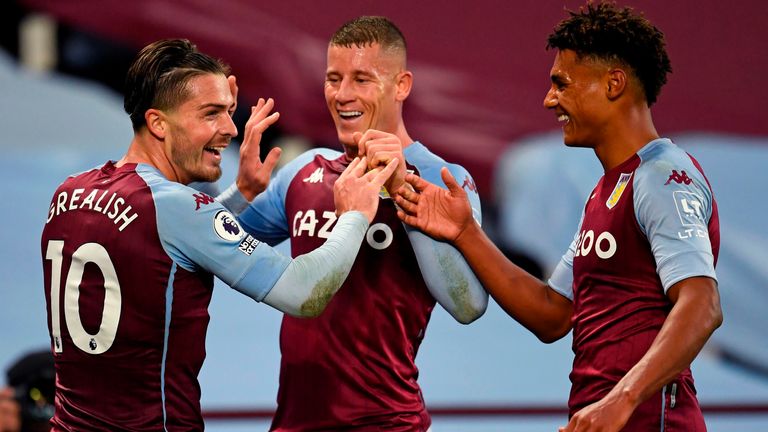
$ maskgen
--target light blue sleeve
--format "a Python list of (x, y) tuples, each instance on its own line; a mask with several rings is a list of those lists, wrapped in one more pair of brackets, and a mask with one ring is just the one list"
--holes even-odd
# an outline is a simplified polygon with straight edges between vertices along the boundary
[(708, 230), (708, 225), (713, 209), (713, 199), (711, 191), (705, 179), (686, 153), (674, 146), (650, 146), (648, 152), (639, 154), (643, 161), (637, 169), (634, 178), (634, 205), (637, 222), (642, 232), (646, 235), (656, 262), (657, 270), (665, 292), (674, 284), (689, 277), (706, 276), (716, 280), (712, 250)]
[(188, 187), (149, 175), (140, 172), (152, 190), (156, 209), (157, 226), (159, 238), (167, 254), (181, 267), (189, 271), (204, 270), (214, 274), (230, 286), (260, 302), (274, 285), (291, 262), (290, 258), (279, 254), (267, 244), (261, 243), (243, 230), (233, 215), (222, 205), (208, 196)]
[(260, 240), (272, 245), (276, 245), (290, 236), (289, 227), (285, 209), (285, 201), (288, 188), (297, 172), (313, 160), (315, 156), (319, 154), (333, 160), (342, 153), (329, 149), (319, 148), (305, 152), (281, 168), (273, 178), (266, 190), (254, 198), (244, 211), (239, 215), (239, 219), (246, 231)]
[[(436, 240), (416, 229), (404, 224), (407, 233), (417, 259), (422, 275), (429, 290), (438, 303), (458, 321), (467, 324), (482, 316), (487, 307), (488, 295), (473, 272), (461, 253), (449, 243)], [(482, 220), (480, 201), (474, 181), (467, 171), (461, 166), (447, 163), (430, 152), (421, 143), (415, 143), (404, 149), (404, 156), (408, 162), (418, 168), (421, 177), (433, 183), (446, 188), (439, 173), (442, 167), (447, 166), (454, 177), (467, 193), (475, 220), (480, 224)]]
[(573, 301), (573, 262), (584, 216), (584, 211), (582, 208), (582, 214), (573, 240), (566, 251), (561, 258), (549, 279), (548, 284), (550, 288), (572, 301)]

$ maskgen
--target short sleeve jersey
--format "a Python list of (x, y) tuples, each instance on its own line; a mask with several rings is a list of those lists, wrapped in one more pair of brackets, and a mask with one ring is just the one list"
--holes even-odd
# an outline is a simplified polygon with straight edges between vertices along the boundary
[(209, 196), (164, 178), (157, 170), (146, 165), (127, 164), (118, 168), (111, 161), (103, 166), (66, 179), (54, 194), (41, 242), (49, 328), (57, 375), (53, 430), (202, 430), (198, 377), (205, 355), (205, 338), (209, 317), (207, 309), (212, 294), (213, 274), (257, 300), (265, 296), (291, 261), (245, 233), (231, 213)]
[[(397, 217), (394, 202), (382, 192), (377, 214), (371, 224), (349, 276), (319, 318), (303, 319), (284, 316), (280, 332), (281, 364), (277, 411), (272, 424), (272, 430), (285, 431), (312, 430), (332, 430), (349, 427), (359, 430), (397, 430), (424, 431), (431, 425), (417, 381), (418, 375), (415, 359), (436, 301), (427, 289), (404, 226)], [(349, 163), (349, 158), (338, 152), (325, 149), (305, 153), (280, 171), (265, 192), (242, 214), (243, 226), (257, 238), (274, 243), (290, 237), (293, 256), (305, 253), (320, 246), (326, 239), (336, 219), (332, 185)], [(466, 187), (474, 188), (474, 183), (464, 168), (446, 163), (417, 142), (403, 149), (409, 168), (428, 180), (442, 184), (439, 173), (441, 166), (448, 166), (455, 178)]]
[[(631, 369), (648, 350), (673, 305), (665, 293), (675, 283), (690, 277), (703, 276), (716, 279), (714, 268), (719, 248), (719, 222), (717, 208), (710, 186), (697, 161), (667, 139), (658, 139), (647, 144), (631, 158), (608, 172), (601, 178), (587, 201), (577, 235), (552, 276), (550, 286), (573, 301), (573, 346), (575, 357), (571, 375), (572, 387), (569, 403), (571, 413), (599, 400)], [(677, 397), (666, 386), (661, 396), (651, 398), (635, 412), (626, 430), (641, 430), (648, 425), (658, 426), (659, 416), (666, 415), (669, 430), (699, 430), (693, 426), (701, 417), (690, 371), (687, 367), (673, 384)], [(673, 427), (675, 421), (682, 422), (680, 429)], [(669, 411), (670, 403), (678, 409)]]

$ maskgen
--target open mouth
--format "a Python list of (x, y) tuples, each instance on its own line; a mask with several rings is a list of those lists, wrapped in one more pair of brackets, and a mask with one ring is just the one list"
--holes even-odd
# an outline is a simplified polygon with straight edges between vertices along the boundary
[(222, 151), (227, 147), (225, 146), (207, 146), (204, 148), (204, 152), (205, 151), (212, 154), (216, 156), (220, 156)]
[(338, 111), (339, 117), (344, 120), (353, 120), (362, 116), (363, 112), (359, 111)]
[(570, 120), (569, 116), (566, 114), (559, 114), (557, 118), (558, 122), (564, 122), (567, 124)]

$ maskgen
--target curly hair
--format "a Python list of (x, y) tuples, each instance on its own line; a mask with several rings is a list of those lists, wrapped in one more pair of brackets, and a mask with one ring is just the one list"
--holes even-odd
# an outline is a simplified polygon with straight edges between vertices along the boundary
[(548, 37), (546, 49), (554, 48), (561, 50), (569, 49), (575, 52), (579, 58), (586, 57), (612, 62), (618, 62), (629, 67), (642, 84), (647, 103), (650, 107), (656, 101), (662, 87), (667, 81), (667, 73), (673, 71), (666, 51), (663, 33), (640, 13), (636, 15), (631, 7), (618, 8), (614, 2), (603, 2), (596, 4), (590, 1), (577, 12), (569, 11), (570, 16), (559, 23)]
[(220, 60), (200, 52), (194, 44), (185, 39), (167, 39), (154, 42), (141, 50), (127, 72), (125, 85), (124, 108), (131, 118), (134, 131), (140, 130), (145, 124), (144, 114), (150, 107), (163, 110), (173, 108), (183, 101), (188, 95), (187, 84), (194, 77), (205, 74), (221, 74), (226, 76), (230, 71), (229, 66)]
[(381, 16), (361, 16), (342, 25), (333, 35), (330, 41), (330, 45), (347, 47), (371, 45), (377, 43), (383, 48), (389, 50), (399, 50), (406, 53), (406, 44), (405, 39), (401, 31), (388, 18)]

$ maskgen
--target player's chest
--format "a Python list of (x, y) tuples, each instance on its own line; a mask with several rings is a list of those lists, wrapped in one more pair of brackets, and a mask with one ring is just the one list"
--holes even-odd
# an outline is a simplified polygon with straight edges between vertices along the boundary
[(576, 246), (574, 254), (574, 270), (578, 272), (598, 270), (602, 268), (615, 266), (635, 248), (638, 241), (638, 230), (634, 211), (632, 178), (634, 173), (630, 171), (609, 179), (603, 178), (591, 195), (586, 205), (581, 227), (576, 239)]

